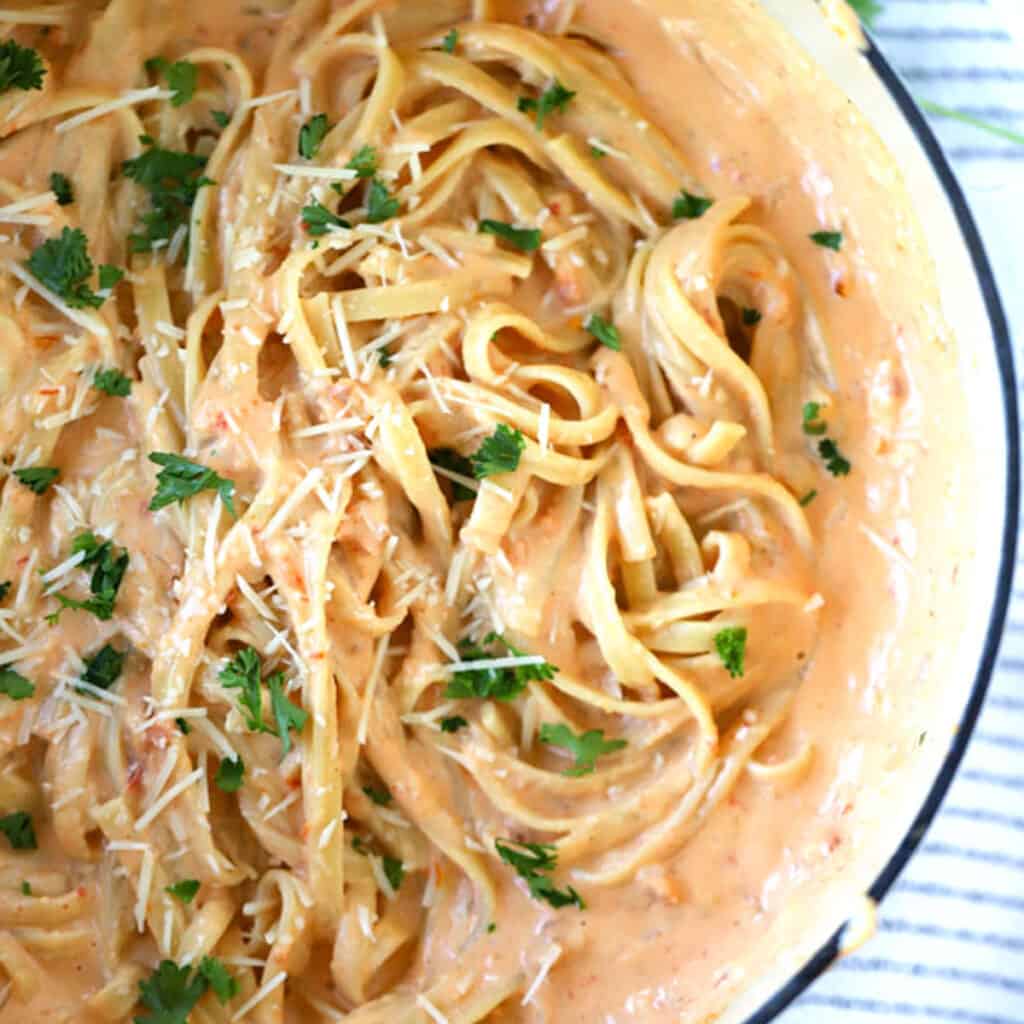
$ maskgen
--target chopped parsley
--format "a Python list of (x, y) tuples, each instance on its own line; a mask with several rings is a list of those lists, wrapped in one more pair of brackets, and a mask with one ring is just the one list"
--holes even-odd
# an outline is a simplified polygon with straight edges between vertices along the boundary
[(589, 730), (577, 736), (567, 725), (546, 723), (541, 726), (539, 736), (541, 742), (566, 749), (571, 753), (575, 760), (575, 765), (562, 773), (569, 776), (580, 776), (593, 772), (597, 757), (619, 751), (628, 745), (626, 740), (605, 740), (603, 730)]
[(169, 150), (159, 147), (151, 137), (143, 135), (139, 138), (147, 148), (138, 157), (124, 161), (122, 165), (123, 174), (149, 192), (150, 210), (142, 216), (141, 231), (129, 235), (129, 247), (132, 252), (150, 252), (160, 243), (169, 241), (181, 226), (188, 227), (191, 209), (200, 188), (214, 183), (202, 173), (208, 158), (191, 152)]
[(12, 700), (19, 701), (33, 696), (36, 688), (32, 682), (13, 669), (8, 666), (1, 666), (0, 671), (0, 694), (4, 694)]
[(621, 341), (619, 332), (617, 328), (598, 314), (591, 314), (584, 324), (584, 329), (603, 345), (615, 351), (621, 351)]
[(678, 197), (674, 200), (672, 208), (672, 215), (674, 219), (698, 219), (704, 215), (713, 204), (713, 200), (705, 197), (698, 196), (684, 189)]
[(386, 855), (382, 859), (382, 865), (383, 871), (392, 889), (397, 892), (400, 888), (405, 876), (405, 870), (402, 860)]
[(60, 474), (60, 468), (35, 466), (13, 470), (13, 474), (20, 483), (27, 487), (35, 494), (40, 495), (46, 492), (52, 484), (56, 481)]
[(172, 106), (179, 107), (190, 101), (194, 95), (197, 83), (198, 71), (196, 64), (186, 61), (169, 62), (164, 58), (160, 56), (148, 59), (145, 63), (146, 70), (152, 74), (164, 76), (168, 89), (172, 91), (171, 102)]
[(242, 784), (244, 776), (244, 761), (238, 756), (221, 760), (215, 777), (215, 784), (223, 791), (227, 793), (233, 793), (239, 790)]
[(812, 489), (799, 499), (799, 503), (801, 507), (806, 507), (816, 498), (818, 493), (816, 489)]
[(817, 402), (808, 402), (803, 405), (802, 412), (802, 428), (804, 433), (811, 436), (819, 436), (824, 434), (827, 429), (827, 424), (820, 419), (821, 409), (821, 404)]
[[(430, 450), (429, 458), (432, 465), (471, 479), (474, 475), (473, 463), (467, 458), (450, 448), (438, 448)], [(458, 481), (450, 481), (452, 488), (452, 500), (456, 502), (471, 500), (475, 497), (474, 491)]]
[[(544, 660), (538, 664), (515, 665), (502, 668), (464, 668), (455, 672), (445, 688), (444, 694), (447, 699), (490, 699), (511, 701), (525, 690), (529, 682), (551, 680), (559, 669)], [(503, 657), (525, 657), (525, 653), (514, 646), (497, 633), (489, 633), (482, 642), (482, 647), (465, 638), (457, 645), (461, 661), (468, 662), (487, 660)]]
[(59, 237), (49, 239), (34, 250), (25, 265), (37, 280), (72, 308), (99, 308), (106, 298), (95, 293), (87, 283), (94, 270), (94, 264), (88, 253), (87, 237), (81, 229), (64, 227)]
[(91, 532), (84, 532), (76, 537), (72, 544), (72, 554), (85, 553), (80, 565), (84, 567), (94, 567), (90, 582), (90, 598), (84, 601), (73, 600), (59, 593), (54, 595), (62, 607), (58, 611), (47, 616), (47, 620), (52, 624), (57, 622), (63, 610), (68, 609), (84, 610), (93, 614), (102, 621), (108, 621), (112, 616), (117, 595), (130, 560), (128, 552), (124, 549), (119, 549), (109, 540), (100, 540)]
[(74, 200), (74, 195), (71, 183), (67, 176), (60, 172), (51, 172), (49, 180), (50, 188), (54, 195), (59, 206), (66, 206), (72, 204)]
[(481, 480), (491, 476), (514, 471), (518, 468), (526, 443), (522, 433), (518, 428), (513, 429), (504, 424), (498, 424), (493, 434), (484, 439), (477, 451), (470, 458), (474, 477)]
[(111, 396), (118, 397), (127, 397), (131, 392), (132, 380), (115, 368), (97, 371), (93, 379), (93, 387)]
[(573, 887), (563, 890), (556, 888), (548, 873), (557, 867), (556, 846), (549, 844), (539, 844), (497, 839), (494, 845), (502, 861), (514, 868), (519, 876), (526, 881), (532, 898), (545, 901), (556, 908), (574, 905), (581, 910), (586, 909), (583, 900)]
[(20, 889), (23, 896), (32, 896), (33, 894), (31, 884), (27, 881), (22, 881)]
[(485, 219), (480, 222), (479, 229), (480, 233), (490, 234), (505, 241), (524, 252), (532, 252), (539, 248), (541, 241), (541, 233), (540, 229), (517, 228), (508, 223), (492, 219)]
[(31, 816), (27, 812), (17, 811), (0, 818), (0, 830), (6, 837), (12, 849), (19, 850), (33, 850), (38, 848), (36, 837)]
[(761, 322), (762, 318), (762, 313), (755, 308), (744, 307), (741, 314), (743, 324), (747, 326), (754, 326)]
[(215, 123), (222, 129), (227, 127), (230, 122), (230, 116), (226, 111), (218, 110), (211, 110), (211, 116)]
[(441, 719), (440, 724), (441, 731), (445, 733), (454, 733), (468, 726), (468, 721), (462, 716), (457, 715), (455, 716), (448, 716)]
[(372, 178), (376, 175), (378, 166), (376, 151), (371, 145), (363, 145), (348, 162), (345, 167), (356, 172), (357, 178), (363, 179)]
[(810, 239), (818, 245), (836, 252), (841, 250), (843, 242), (843, 233), (836, 231), (818, 231), (809, 235)]
[(101, 291), (109, 291), (115, 287), (125, 276), (123, 270), (115, 266), (108, 264), (103, 264), (99, 266), (98, 275), (99, 287)]
[(312, 117), (302, 125), (298, 138), (298, 152), (303, 158), (312, 159), (316, 156), (320, 149), (324, 139), (330, 130), (330, 126), (326, 114), (320, 113)]
[(206, 956), (194, 971), (190, 965), (179, 966), (170, 960), (164, 960), (150, 977), (139, 982), (139, 1002), (151, 1014), (134, 1018), (135, 1024), (186, 1024), (190, 1013), (207, 990), (212, 990), (220, 1003), (224, 1005), (237, 995), (238, 984), (218, 958)]
[(3, 601), (6, 597), (10, 590), (12, 585), (12, 581), (9, 580), (0, 582), (0, 601)]
[(455, 48), (458, 42), (459, 34), (457, 29), (453, 28), (444, 37), (441, 48), (446, 53), (450, 54), (454, 53)]
[(192, 729), (184, 717), (176, 717), (174, 720), (176, 725), (181, 733), (181, 734), (186, 736), (190, 734)]
[(224, 478), (211, 469), (173, 453), (150, 452), (148, 460), (162, 467), (157, 476), (157, 488), (148, 506), (149, 510), (156, 511), (176, 502), (180, 503), (206, 490), (215, 490), (233, 518), (237, 518), (233, 503), (235, 484), (230, 479)]
[(125, 652), (119, 651), (107, 643), (95, 655), (85, 660), (85, 668), (80, 678), (82, 682), (103, 690), (108, 690), (119, 679), (122, 672), (125, 656)]
[(362, 792), (375, 804), (379, 806), (386, 807), (392, 803), (393, 799), (392, 795), (386, 786), (377, 787), (370, 785), (366, 785), (362, 787)]
[(884, 9), (883, 4), (876, 0), (847, 0), (849, 5), (864, 23), (869, 28), (873, 27), (875, 19), (882, 13)]
[(716, 633), (713, 638), (715, 650), (729, 674), (733, 678), (743, 677), (744, 672), (744, 665), (747, 637), (747, 629), (743, 627), (729, 627)]
[(852, 468), (851, 464), (841, 453), (836, 442), (832, 439), (826, 438), (821, 441), (818, 446), (819, 455), (825, 463), (827, 471), (834, 476), (845, 476), (849, 474)]
[(334, 227), (351, 228), (350, 223), (332, 212), (318, 200), (314, 200), (312, 203), (303, 207), (301, 213), (303, 224), (308, 234), (314, 237), (319, 237), (328, 233)]
[(557, 80), (551, 86), (544, 91), (538, 99), (522, 96), (517, 100), (517, 109), (521, 112), (535, 112), (535, 126), (538, 131), (543, 130), (545, 118), (555, 111), (564, 112), (569, 102), (576, 96), (576, 92), (569, 90)]
[(191, 903), (197, 894), (200, 888), (200, 882), (196, 879), (185, 879), (167, 886), (164, 891), (180, 902), (187, 905)]
[(393, 357), (388, 345), (384, 344), (378, 351), (378, 362), (381, 367), (386, 369), (392, 365)]
[[(289, 700), (284, 692), (284, 674), (278, 670), (262, 680), (262, 667), (259, 655), (250, 645), (239, 651), (220, 672), (218, 677), (225, 688), (241, 690), (238, 701), (246, 716), (246, 725), (250, 730), (277, 736), (281, 739), (283, 749), (282, 756), (291, 750), (290, 730), (301, 731), (307, 720), (308, 714)], [(264, 683), (268, 688), (274, 724), (263, 721), (262, 687)]]
[(590, 154), (596, 159), (601, 159), (607, 156), (608, 151), (599, 144), (593, 142), (590, 146)]
[(380, 179), (375, 177), (370, 184), (367, 196), (367, 221), (372, 224), (380, 223), (394, 217), (399, 213), (400, 205), (398, 199), (390, 195), (386, 186)]
[(11, 38), (0, 43), (0, 94), (16, 89), (27, 91), (32, 90), (41, 90), (46, 68), (38, 52), (34, 49), (22, 46)]

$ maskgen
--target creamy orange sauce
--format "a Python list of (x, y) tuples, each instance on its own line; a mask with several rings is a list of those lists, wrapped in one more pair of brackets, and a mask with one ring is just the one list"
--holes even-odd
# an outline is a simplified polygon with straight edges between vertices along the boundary
[[(781, 952), (800, 948), (822, 918), (836, 918), (834, 880), (864, 885), (881, 836), (902, 830), (886, 811), (928, 728), (932, 668), (956, 642), (958, 551), (949, 544), (967, 513), (968, 472), (951, 342), (942, 327), (927, 257), (899, 177), (870, 129), (772, 23), (750, 3), (691, 0), (580, 0), (570, 30), (605, 51), (635, 90), (646, 117), (678, 147), (703, 196), (752, 199), (741, 219), (776, 240), (827, 343), (834, 383), (827, 420), (854, 469), (846, 478), (829, 478), (800, 429), (799, 389), (790, 409), (771, 409), (779, 437), (779, 477), (818, 492), (805, 510), (816, 547), (808, 564), (798, 563), (795, 541), (769, 516), (767, 548), (753, 559), (765, 578), (805, 587), (811, 606), (797, 623), (774, 605), (752, 610), (750, 658), (767, 676), (801, 678), (788, 714), (755, 755), (767, 767), (806, 754), (806, 770), (776, 783), (747, 769), (686, 843), (613, 885), (588, 886), (567, 869), (558, 882), (579, 886), (588, 908), (552, 909), (532, 899), (511, 870), (495, 871), (494, 932), (468, 938), (465, 888), (451, 896), (452, 920), (430, 916), (413, 946), (375, 977), (376, 989), (420, 992), (436, 975), (473, 968), (478, 978), (521, 976), (516, 993), (489, 1012), (451, 1011), (452, 1022), (705, 1022), (767, 971)], [(178, 540), (146, 511), (153, 478), (142, 468), (93, 507), (95, 523), (117, 521), (117, 543), (146, 557), (126, 578), (117, 607), (135, 646), (118, 689), (144, 741), (128, 743), (120, 756), (132, 788), (159, 771), (165, 740), (144, 725), (154, 653), (176, 622), (168, 600), (187, 573), (202, 573), (202, 555), (186, 563)], [(98, 867), (103, 836), (89, 827), (90, 847), (72, 856), (46, 824), (53, 765), (37, 797), (39, 853), (0, 852), (0, 881), (15, 902), (23, 879), (35, 890), (85, 887), (88, 903), (73, 954), (54, 958), (35, 950), (47, 981), (28, 1001), (9, 995), (0, 1022), (81, 1020), (80, 1002), (109, 981), (116, 962), (159, 960), (152, 935), (137, 936), (117, 952), (103, 948)], [(567, 675), (594, 682), (609, 674), (598, 641), (577, 624), (588, 586), (584, 571), (590, 524), (564, 537), (567, 513), (551, 499), (532, 526), (501, 549), (514, 574), (544, 573), (538, 606), (519, 612), (509, 584), (503, 608), (537, 652)], [(225, 3), (174, 10), (174, 27), (135, 9), (131, 58), (214, 45), (238, 52), (261, 79), (288, 4)], [(437, 822), (455, 805), (466, 818), (501, 836), (502, 815), (466, 774), (453, 786), (443, 759), (411, 732), (370, 739), (375, 768), (398, 750), (410, 761), (409, 775), (388, 779), (399, 810), (437, 803)], [(55, 456), (66, 481), (95, 479), (120, 457), (124, 436), (137, 438), (147, 430), (141, 405), (104, 406), (94, 417), (63, 432)], [(308, 413), (294, 405), (276, 427), (269, 394), (241, 394), (234, 381), (212, 376), (193, 410), (201, 438), (216, 435), (216, 412), (227, 408), (258, 451)], [(44, 122), (2, 143), (0, 174), (35, 194), (66, 147)], [(384, 542), (363, 527), (388, 502), (368, 490), (354, 502), (337, 533), (355, 587)], [(555, 331), (566, 330), (578, 277), (564, 266), (551, 271), (558, 298), (548, 310), (537, 280), (507, 286), (501, 297)], [(382, 6), (385, 26), (401, 25), (409, 37), (440, 31), (468, 16), (462, 4)], [(289, 968), (289, 984), (327, 993), (344, 948), (317, 937)], [(369, 676), (377, 637), (361, 633), (330, 604), (328, 628), (353, 678)], [(66, 648), (91, 649), (101, 635), (90, 617), (65, 614), (56, 643), (33, 671), (38, 684), (57, 672)], [(218, 468), (250, 499), (260, 480), (244, 444), (221, 426)], [(562, 27), (563, 5), (491, 4), (491, 18), (554, 32)], [(285, 345), (264, 346), (262, 388), (301, 389), (304, 381)], [(45, 744), (18, 752), (20, 715), (11, 712), (1, 724), (5, 764), (40, 767)], [(355, 770), (359, 706), (346, 706), (342, 688), (337, 772)], [(89, 768), (80, 813), (119, 791), (98, 754)], [(308, 782), (299, 763), (278, 767), (276, 739), (253, 740), (286, 793)], [(324, 1019), (307, 1003), (292, 999), (279, 1014), (266, 1003), (245, 1019), (266, 1022)], [(271, 862), (291, 862), (291, 843), (305, 843), (308, 824), (294, 804)], [(397, 834), (420, 898), (426, 888), (424, 843)], [(247, 296), (249, 324), (281, 315), (280, 299), (269, 287)], [(316, 397), (327, 418), (348, 415), (351, 395), (332, 379)], [(137, 77), (79, 65), (77, 83), (128, 89)], [(448, 441), (451, 424), (434, 409), (419, 426), (429, 448)], [(221, 199), (225, 218), (240, 217), (230, 190), (243, 188), (247, 168), (233, 164)], [(842, 229), (843, 251), (831, 254), (807, 239), (821, 229)], [(682, 500), (694, 523), (722, 502), (688, 492)], [(614, 389), (617, 357), (600, 352), (594, 379)], [(302, 575), (302, 558), (282, 547), (274, 573)], [(30, 545), (20, 544), (3, 570), (16, 581)], [(249, 833), (225, 841), (238, 864), (248, 856)], [(691, 739), (686, 732), (665, 748), (671, 770)], [(522, 996), (555, 946), (561, 953), (542, 982)], [(369, 815), (356, 785), (344, 805), (350, 816)], [(546, 812), (569, 815), (575, 799), (557, 794)], [(242, 921), (234, 921), (224, 941), (240, 956)], [(588, 211), (582, 195), (567, 189), (563, 202), (577, 214)], [(5, 401), (3, 431), (19, 427), (18, 410)], [(425, 1010), (404, 1008), (394, 1021), (427, 1021)], [(0, 378), (12, 392), (21, 368), (9, 365)], [(606, 132), (600, 138), (615, 151), (631, 143)], [(439, 378), (448, 372), (442, 354), (427, 361)], [(207, 996), (209, 1020), (231, 1019)], [(665, 761), (643, 767), (653, 788)], [(457, 408), (450, 418), (471, 429), (474, 418)], [(713, 686), (723, 691), (731, 684), (717, 665)], [(221, 615), (245, 604), (233, 590)], [(95, 215), (90, 240), (110, 230)], [(463, 264), (486, 274), (488, 256)], [(390, 680), (414, 688), (413, 671)], [(212, 792), (215, 819), (227, 794)], [(576, 412), (552, 399), (553, 416)], [(416, 648), (409, 630), (394, 642)], [(1, 928), (19, 932), (7, 910)], [(294, 607), (309, 613), (299, 586)]]

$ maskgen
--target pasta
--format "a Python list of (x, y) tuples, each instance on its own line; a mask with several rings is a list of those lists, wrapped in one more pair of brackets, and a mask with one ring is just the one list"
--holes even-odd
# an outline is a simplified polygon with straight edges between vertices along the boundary
[[(799, 786), (810, 746), (774, 767), (757, 753), (785, 720), (818, 632), (814, 537), (801, 502), (827, 479), (807, 436), (832, 419), (835, 368), (811, 298), (780, 241), (751, 217), (748, 196), (709, 197), (676, 142), (658, 128), (601, 42), (577, 31), (571, 2), (531, 27), (492, 3), (266, 2), (246, 48), (231, 31), (182, 46), (177, 3), (83, 2), (28, 7), (7, 38), (38, 49), (46, 72), (40, 86), (1, 94), (0, 433), (7, 472), (0, 501), (0, 565), (11, 586), (0, 609), (3, 733), (0, 812), (25, 841), (0, 853), (0, 968), (13, 1021), (68, 961), (89, 963), (83, 1011), (101, 1021), (148, 1020), (147, 987), (180, 975), (192, 1021), (472, 1022), (527, 1019), (534, 996), (573, 940), (544, 930), (670, 860), (695, 836), (749, 768), (755, 784)], [(524, 957), (504, 952), (518, 931), (538, 936)], [(225, 2), (225, 27), (247, 16)]]

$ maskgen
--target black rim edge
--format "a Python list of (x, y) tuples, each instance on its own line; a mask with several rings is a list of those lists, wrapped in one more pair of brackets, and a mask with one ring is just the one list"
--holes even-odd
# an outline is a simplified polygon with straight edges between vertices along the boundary
[[(993, 272), (979, 232), (960, 185), (935, 135), (908, 90), (872, 41), (866, 58), (896, 103), (927, 156), (953, 210), (967, 249), (983, 296), (994, 339), (1007, 432), (1007, 483), (999, 574), (982, 654), (972, 687), (971, 694), (950, 749), (912, 825), (867, 894), (879, 903), (899, 876), (934, 821), (964, 755), (982, 707), (995, 666), (1009, 604), (1015, 567), (1020, 494), (1020, 456), (1018, 410), (1011, 335)], [(838, 955), (842, 930), (841, 925), (801, 969), (756, 1011), (745, 1019), (745, 1024), (769, 1024), (834, 963)]]

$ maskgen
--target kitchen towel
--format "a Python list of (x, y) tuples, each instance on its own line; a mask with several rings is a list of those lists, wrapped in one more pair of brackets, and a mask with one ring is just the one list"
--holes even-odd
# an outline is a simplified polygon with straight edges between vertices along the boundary
[[(961, 1024), (1024, 1024), (1024, 575), (1018, 571), (1001, 655), (984, 710), (957, 777), (924, 842), (879, 910), (879, 934), (855, 955), (840, 962), (822, 977), (781, 1018), (782, 1024), (858, 1024), (913, 1021), (957, 1022)], [(886, 0), (874, 33), (878, 45), (901, 74), (914, 95), (1024, 133), (1024, 0)], [(1021, 370), (1024, 328), (1024, 147), (948, 119), (930, 118), (967, 196), (993, 265), (1014, 336), (1017, 368)]]

